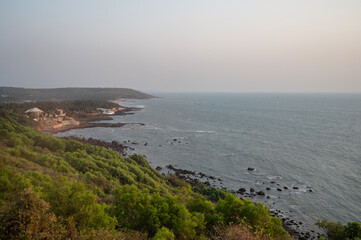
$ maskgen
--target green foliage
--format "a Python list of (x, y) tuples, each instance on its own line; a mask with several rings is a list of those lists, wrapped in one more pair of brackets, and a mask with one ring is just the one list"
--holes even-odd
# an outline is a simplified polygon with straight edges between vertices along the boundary
[(348, 225), (344, 225), (340, 222), (330, 222), (324, 219), (325, 220), (319, 221), (315, 224), (320, 228), (322, 228), (326, 232), (328, 239), (333, 240), (340, 240), (355, 239), (361, 238), (361, 224), (356, 222), (350, 222), (346, 224)]
[(4, 168), (1, 163), (0, 166), (0, 207), (4, 202), (8, 201), (12, 201), (14, 194), (16, 194), (22, 191), (22, 190), (31, 186), (29, 182), (23, 177), (14, 173), (8, 169)]
[(172, 186), (177, 188), (186, 186), (188, 185), (184, 180), (177, 178), (174, 174), (170, 173), (166, 176), (166, 178), (168, 181)]
[(192, 190), (203, 195), (209, 200), (213, 201), (217, 201), (225, 198), (227, 193), (225, 190), (219, 189), (205, 185), (199, 181), (193, 186)]
[(329, 239), (332, 240), (338, 240), (345, 239), (344, 228), (344, 227), (341, 222), (329, 222), (326, 220), (321, 220), (323, 221), (319, 221), (315, 224), (319, 227), (325, 230)]
[(211, 202), (206, 200), (204, 196), (200, 195), (196, 195), (188, 201), (187, 205), (187, 209), (191, 212), (197, 212), (203, 214), (205, 219), (206, 225), (207, 230), (214, 232), (213, 231), (215, 227), (221, 228), (223, 224), (223, 220), (221, 215), (217, 213), (212, 203)]
[[(267, 208), (261, 204), (254, 204), (248, 200), (242, 200), (227, 192), (198, 183), (192, 189), (189, 185), (173, 176), (163, 176), (153, 169), (142, 155), (134, 155), (124, 158), (114, 151), (105, 148), (57, 138), (39, 133), (19, 124), (15, 113), (8, 113), (0, 118), (0, 130), (6, 137), (0, 138), (0, 209), (2, 234), (7, 234), (15, 239), (46, 239), (53, 234), (53, 240), (61, 235), (60, 239), (126, 239), (147, 239), (147, 235), (156, 239), (205, 239), (217, 233), (216, 229), (224, 229), (233, 224), (243, 223), (254, 231), (260, 232), (269, 238), (280, 239), (288, 236), (282, 227), (279, 219), (270, 216)], [(348, 231), (352, 234), (358, 231), (356, 225), (350, 225)]]
[(147, 189), (140, 190), (136, 186), (124, 186), (119, 188), (114, 192), (115, 200), (115, 206), (114, 211), (120, 225), (131, 229), (148, 232), (152, 237), (163, 226), (173, 231), (178, 239), (188, 239), (196, 236), (198, 228), (204, 229), (204, 216), (201, 214), (191, 214), (184, 205), (179, 197), (166, 196), (162, 198), (158, 193), (150, 194)]
[(357, 222), (349, 222), (345, 227), (344, 232), (346, 237), (352, 239), (361, 238), (361, 224)]
[(49, 208), (49, 204), (37, 197), (37, 196), (30, 188), (18, 193), (18, 197), (14, 199), (15, 202), (9, 201), (0, 209), (0, 239), (61, 239), (64, 230), (61, 225), (57, 223), (57, 219), (55, 215), (48, 212)]
[(40, 134), (34, 137), (35, 145), (40, 147), (49, 149), (49, 150), (54, 152), (63, 151), (65, 150), (65, 145), (63, 140), (59, 139), (43, 134), (40, 135)]
[(9, 137), (7, 141), (7, 145), (10, 147), (13, 147), (22, 145), (22, 142), (20, 138), (16, 136), (13, 135)]
[(174, 233), (165, 227), (162, 227), (162, 228), (158, 230), (158, 231), (155, 235), (153, 239), (154, 240), (174, 240), (175, 238), (175, 237)]
[(79, 230), (86, 229), (100, 229), (102, 228), (113, 229), (116, 223), (115, 218), (108, 215), (107, 213), (110, 209), (110, 206), (103, 204), (98, 204), (96, 200), (96, 196), (89, 190), (85, 188), (84, 184), (75, 182), (70, 182), (65, 178), (61, 178), (57, 181), (54, 181), (49, 185), (44, 198), (51, 204), (51, 209), (56, 215), (66, 219), (73, 218), (74, 222)]
[(267, 207), (266, 207), (260, 203), (254, 204), (250, 200), (246, 199), (242, 200), (231, 194), (229, 192), (224, 200), (219, 200), (215, 208), (217, 212), (223, 216), (224, 222), (229, 224), (234, 223), (244, 223), (247, 225), (252, 227), (255, 231), (259, 231), (264, 233), (272, 238), (277, 238), (277, 236), (288, 236), (287, 232), (283, 229), (281, 221), (277, 218), (271, 217)]

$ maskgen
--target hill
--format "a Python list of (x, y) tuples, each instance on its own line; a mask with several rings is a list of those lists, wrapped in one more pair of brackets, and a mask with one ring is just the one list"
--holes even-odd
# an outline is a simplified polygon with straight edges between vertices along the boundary
[(282, 227), (281, 219), (270, 216), (267, 206), (245, 199), (241, 199), (228, 192), (210, 187), (204, 186), (203, 196), (185, 182), (172, 175), (165, 176), (154, 170), (142, 155), (134, 155), (124, 158), (115, 151), (103, 147), (81, 143), (77, 141), (60, 139), (37, 132), (19, 123), (31, 125), (27, 118), (10, 111), (2, 110), (0, 116), (0, 239), (106, 239), (150, 239), (161, 240), (212, 239), (216, 240), (245, 239), (290, 239), (289, 235)]
[(113, 100), (121, 98), (140, 99), (145, 99), (154, 98), (151, 95), (137, 91), (132, 89), (124, 88), (65, 88), (43, 89), (30, 89), (24, 88), (4, 87), (0, 87), (0, 101), (12, 102), (33, 101), (47, 101), (54, 100), (58, 101), (65, 100), (86, 100), (90, 99), (95, 100)]

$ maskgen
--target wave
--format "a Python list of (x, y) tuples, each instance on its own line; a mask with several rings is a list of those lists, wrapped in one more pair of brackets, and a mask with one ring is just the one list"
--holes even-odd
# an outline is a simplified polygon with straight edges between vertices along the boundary
[(184, 132), (193, 133), (211, 133), (209, 134), (214, 133), (216, 132), (214, 131), (200, 130), (184, 130)]
[(210, 133), (215, 133), (215, 131), (209, 130), (182, 130), (172, 127), (167, 128), (172, 131), (179, 132), (194, 133), (207, 133), (212, 134)]

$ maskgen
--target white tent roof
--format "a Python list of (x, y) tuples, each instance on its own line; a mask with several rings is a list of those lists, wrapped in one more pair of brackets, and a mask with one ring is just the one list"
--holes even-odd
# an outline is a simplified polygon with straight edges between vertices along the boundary
[(35, 107), (30, 109), (26, 111), (24, 112), (26, 113), (39, 113), (44, 112), (38, 108)]

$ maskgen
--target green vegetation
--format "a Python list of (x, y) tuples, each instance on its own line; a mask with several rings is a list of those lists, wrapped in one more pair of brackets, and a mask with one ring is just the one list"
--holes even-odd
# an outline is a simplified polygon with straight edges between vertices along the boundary
[(248, 200), (239, 198), (222, 190), (196, 185), (193, 189), (183, 181), (170, 176), (164, 176), (152, 169), (144, 157), (137, 154), (123, 159), (117, 152), (93, 145), (87, 145), (71, 140), (63, 140), (37, 132), (18, 123), (19, 115), (9, 112), (2, 111), (0, 116), (0, 239), (155, 239), (160, 240), (183, 239), (242, 239), (241, 236), (253, 236), (248, 239), (291, 239), (282, 226), (280, 219), (271, 216), (266, 206), (259, 203), (255, 204)]
[(356, 222), (350, 222), (346, 224), (348, 225), (344, 225), (340, 222), (330, 222), (326, 220), (322, 220), (317, 222), (316, 225), (321, 228), (326, 232), (328, 239), (333, 240), (361, 240), (361, 224)]
[(89, 99), (100, 100), (114, 100), (119, 98), (123, 98), (146, 99), (154, 97), (152, 96), (132, 89), (122, 88), (65, 88), (43, 89), (28, 89), (24, 88), (4, 87), (0, 87), (0, 101), (12, 102), (33, 101), (52, 101), (54, 100), (58, 101), (65, 100), (85, 100)]

